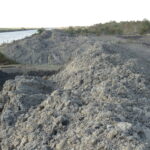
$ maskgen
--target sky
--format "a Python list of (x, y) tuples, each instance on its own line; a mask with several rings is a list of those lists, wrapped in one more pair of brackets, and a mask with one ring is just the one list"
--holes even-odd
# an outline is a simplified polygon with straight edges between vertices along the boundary
[(4, 28), (11, 27), (48, 27), (50, 28), (55, 27), (78, 26), (87, 26), (99, 23), (103, 23), (111, 21), (124, 21), (150, 19), (150, 0), (0, 0), (0, 27), (6, 27)]

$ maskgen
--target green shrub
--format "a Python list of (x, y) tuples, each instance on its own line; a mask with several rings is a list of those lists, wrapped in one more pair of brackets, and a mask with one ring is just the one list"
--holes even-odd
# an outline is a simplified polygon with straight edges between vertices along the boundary
[(43, 28), (39, 28), (38, 30), (38, 34), (40, 34), (44, 32), (46, 30)]

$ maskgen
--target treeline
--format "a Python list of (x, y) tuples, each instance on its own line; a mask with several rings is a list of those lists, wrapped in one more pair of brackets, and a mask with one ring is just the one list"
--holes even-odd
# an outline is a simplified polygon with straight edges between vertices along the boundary
[(141, 35), (150, 33), (150, 21), (145, 19), (146, 20), (140, 21), (127, 21), (119, 22), (112, 21), (107, 23), (101, 24), (103, 23), (92, 25), (94, 26), (84, 27), (70, 27), (62, 29), (64, 31), (72, 35), (80, 34), (81, 35), (95, 34), (98, 35), (135, 35), (139, 34)]

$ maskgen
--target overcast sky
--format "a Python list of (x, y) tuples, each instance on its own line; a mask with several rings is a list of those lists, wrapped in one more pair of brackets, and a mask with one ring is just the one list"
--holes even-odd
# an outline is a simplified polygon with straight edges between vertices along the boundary
[(71, 26), (75, 26), (90, 25), (102, 22), (102, 23), (115, 20), (115, 21), (136, 20), (142, 20), (145, 18), (150, 19), (150, 0), (0, 0), (0, 27), (56, 27)]

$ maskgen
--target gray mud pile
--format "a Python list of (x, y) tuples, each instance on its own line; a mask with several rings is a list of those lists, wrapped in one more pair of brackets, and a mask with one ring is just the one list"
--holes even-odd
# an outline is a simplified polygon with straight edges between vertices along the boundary
[(37, 65), (41, 64), (58, 65), (62, 65), (66, 63), (71, 60), (75, 57), (83, 52), (87, 49), (93, 46), (93, 44), (97, 39), (99, 40), (115, 40), (119, 38), (111, 36), (111, 39), (109, 37), (105, 38), (103, 38), (95, 36), (89, 36), (91, 37), (85, 36), (71, 36), (61, 31), (55, 30), (51, 30), (53, 31), (46, 31), (41, 34), (34, 35), (30, 37), (24, 39), (22, 40), (12, 42), (14, 43), (6, 44), (0, 46), (0, 52), (2, 53), (9, 58), (16, 61), (17, 62), (23, 64), (32, 64)]
[(83, 52), (75, 57), (62, 71), (46, 80), (38, 77), (21, 76), (16, 78), (15, 80), (10, 80), (5, 83), (0, 98), (0, 144), (2, 150), (149, 150), (150, 148), (150, 66), (148, 52), (145, 56), (144, 51), (140, 54), (135, 51), (137, 47), (129, 46), (125, 44), (120, 44), (108, 42), (98, 41)]

